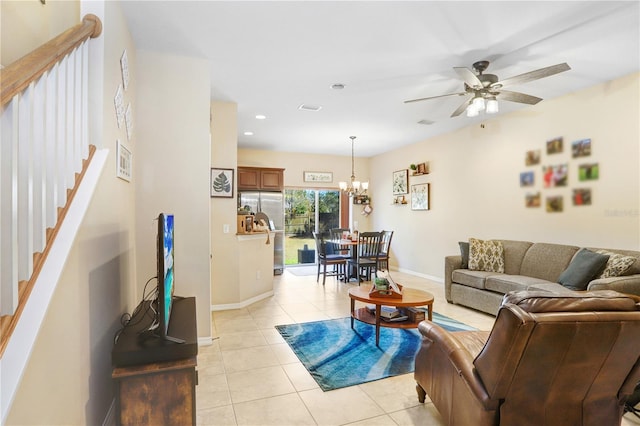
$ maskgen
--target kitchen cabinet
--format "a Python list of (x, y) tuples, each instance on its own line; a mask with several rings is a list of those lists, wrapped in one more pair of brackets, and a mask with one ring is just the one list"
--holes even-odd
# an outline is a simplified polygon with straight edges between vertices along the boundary
[(238, 168), (238, 190), (255, 190), (278, 191), (282, 191), (284, 188), (284, 169), (276, 168), (239, 167)]

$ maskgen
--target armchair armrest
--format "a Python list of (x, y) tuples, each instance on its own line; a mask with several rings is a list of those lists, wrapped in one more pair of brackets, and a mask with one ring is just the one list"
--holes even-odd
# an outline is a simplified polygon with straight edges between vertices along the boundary
[(445, 293), (445, 297), (448, 302), (452, 302), (451, 292), (452, 276), (452, 272), (457, 269), (460, 269), (462, 265), (462, 259), (461, 255), (454, 255), (450, 256), (446, 256), (445, 259), (444, 284)]
[(597, 279), (590, 282), (587, 289), (588, 291), (603, 290), (614, 290), (621, 293), (630, 294), (640, 296), (640, 274), (634, 274), (636, 275), (631, 275)]
[(421, 347), (416, 356), (414, 376), (418, 384), (428, 395), (442, 416), (446, 424), (473, 424), (478, 425), (495, 424), (499, 406), (499, 400), (491, 400), (475, 370), (473, 362), (476, 353), (480, 351), (490, 332), (484, 331), (449, 332), (429, 321), (424, 321), (419, 324), (419, 330), (423, 338)]

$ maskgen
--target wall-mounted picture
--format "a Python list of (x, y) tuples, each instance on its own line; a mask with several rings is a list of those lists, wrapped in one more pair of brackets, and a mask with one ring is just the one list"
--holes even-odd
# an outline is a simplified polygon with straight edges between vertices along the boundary
[(541, 150), (537, 149), (539, 150), (531, 150), (526, 152), (525, 157), (525, 165), (528, 166), (536, 165), (540, 164)]
[(395, 171), (392, 176), (393, 180), (392, 185), (393, 191), (393, 195), (399, 195), (408, 193), (408, 168), (403, 170)]
[(572, 196), (573, 204), (575, 206), (591, 205), (592, 203), (591, 189), (585, 188), (577, 188), (573, 190)]
[(545, 188), (560, 187), (567, 186), (568, 180), (568, 164), (563, 164), (551, 166), (543, 166), (542, 170), (543, 172), (543, 184)]
[(428, 163), (420, 163), (418, 164), (417, 165), (417, 173), (420, 174), (425, 174), (429, 173)]
[(395, 204), (407, 204), (407, 202), (405, 196), (406, 195), (400, 195), (393, 198), (394, 205)]
[(547, 146), (547, 154), (554, 154), (563, 152), (563, 139), (562, 137), (558, 137), (551, 140), (547, 141), (546, 148)]
[(525, 206), (528, 208), (540, 207), (541, 205), (541, 196), (540, 192), (536, 192), (538, 193), (530, 193), (526, 194), (525, 199)]
[(419, 184), (411, 185), (411, 210), (429, 210), (429, 183), (425, 183), (423, 184)]
[(599, 163), (593, 163), (591, 164), (585, 164), (579, 165), (578, 172), (578, 177), (579, 181), (595, 180), (599, 179)]
[(122, 179), (128, 182), (130, 182), (132, 175), (132, 156), (131, 152), (123, 145), (119, 139), (116, 141), (117, 147), (117, 151), (116, 155), (117, 161), (117, 166), (116, 173), (117, 177)]
[(520, 186), (523, 187), (533, 186), (534, 184), (534, 172), (532, 171), (527, 171), (529, 172), (524, 172), (520, 173)]
[(551, 213), (562, 212), (563, 210), (563, 197), (561, 196), (551, 196), (546, 198), (546, 211)]
[(591, 155), (591, 139), (583, 139), (572, 142), (572, 157), (575, 158), (589, 156)]
[(218, 168), (211, 168), (210, 183), (210, 196), (214, 197), (233, 198), (234, 194), (234, 169)]
[(303, 175), (304, 182), (312, 182), (325, 183), (329, 183), (333, 181), (333, 172), (321, 172), (305, 171)]

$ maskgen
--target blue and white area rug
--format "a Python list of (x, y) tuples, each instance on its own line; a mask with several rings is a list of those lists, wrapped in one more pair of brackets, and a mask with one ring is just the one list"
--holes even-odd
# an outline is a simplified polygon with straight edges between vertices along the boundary
[[(414, 359), (421, 342), (420, 333), (415, 329), (381, 328), (379, 348), (375, 344), (375, 326), (354, 320), (354, 330), (351, 329), (350, 318), (339, 319), (284, 325), (276, 325), (277, 329), (321, 388), (326, 391), (377, 380), (414, 371)], [(451, 331), (466, 330), (474, 330), (474, 328), (434, 312), (432, 321)]]

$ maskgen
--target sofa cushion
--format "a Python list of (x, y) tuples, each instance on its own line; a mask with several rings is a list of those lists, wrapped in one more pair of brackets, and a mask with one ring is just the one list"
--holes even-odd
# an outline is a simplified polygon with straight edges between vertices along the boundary
[(485, 284), (486, 278), (496, 274), (492, 272), (480, 271), (473, 271), (466, 269), (459, 269), (453, 271), (452, 276), (452, 281), (456, 283), (479, 289), (485, 289)]
[(558, 283), (572, 290), (586, 290), (589, 282), (600, 274), (606, 266), (609, 256), (597, 253), (584, 248), (583, 247), (575, 256), (566, 269), (562, 273), (558, 279)]
[(625, 273), (631, 266), (636, 260), (636, 258), (631, 256), (627, 256), (609, 251), (605, 250), (596, 250), (596, 254), (597, 253), (609, 256), (609, 259), (602, 273), (597, 278), (603, 278), (616, 277), (621, 275)]
[(504, 249), (504, 274), (517, 275), (521, 274), (521, 267), (525, 253), (526, 253), (533, 243), (526, 241), (500, 240)]
[(520, 272), (519, 274), (527, 276), (539, 278), (552, 282), (557, 282), (560, 275), (566, 268), (575, 254), (579, 249), (579, 247), (565, 245), (545, 243), (534, 243), (527, 251), (524, 256)]
[(560, 295), (569, 295), (574, 293), (574, 290), (571, 290), (558, 283), (546, 282), (547, 281), (543, 282), (537, 283), (531, 285), (526, 289), (529, 291), (543, 291)]
[(504, 273), (504, 249), (502, 244), (500, 241), (492, 240), (482, 240), (473, 238), (469, 238), (469, 269), (482, 271)]
[(494, 275), (487, 277), (485, 283), (485, 289), (505, 294), (511, 291), (518, 291), (525, 290), (534, 284), (543, 283), (547, 283), (547, 281), (536, 278), (517, 275)]
[(459, 242), (459, 246), (461, 254), (461, 258), (462, 262), (461, 267), (463, 269), (467, 269), (468, 267), (469, 253), (469, 243), (467, 242)]

